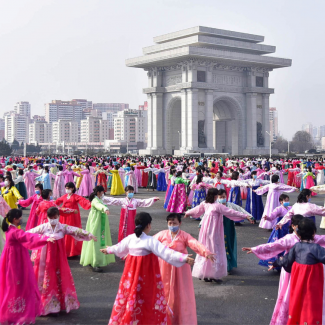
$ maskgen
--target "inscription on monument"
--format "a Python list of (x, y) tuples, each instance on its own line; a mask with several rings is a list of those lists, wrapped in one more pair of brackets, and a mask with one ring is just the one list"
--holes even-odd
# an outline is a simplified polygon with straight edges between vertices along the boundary
[(181, 83), (182, 81), (182, 76), (180, 75), (175, 75), (173, 76), (167, 77), (166, 81), (166, 85), (169, 86), (177, 84), (177, 83)]
[(233, 76), (225, 75), (213, 74), (213, 82), (218, 84), (225, 85), (242, 86), (242, 78), (239, 76)]

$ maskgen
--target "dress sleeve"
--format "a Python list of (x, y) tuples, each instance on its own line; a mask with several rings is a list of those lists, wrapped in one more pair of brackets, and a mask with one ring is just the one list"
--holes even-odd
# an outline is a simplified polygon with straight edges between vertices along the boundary
[(27, 207), (32, 204), (33, 200), (33, 196), (25, 200), (19, 200), (19, 205), (21, 205), (23, 207)]
[(97, 200), (95, 199), (93, 199), (91, 203), (91, 206), (95, 208), (97, 209), (95, 210), (101, 211), (99, 212), (105, 213), (105, 211), (109, 210), (106, 206)]
[(46, 227), (43, 227), (47, 225), (46, 224), (47, 223), (42, 224), (27, 231), (26, 232), (30, 233), (43, 234), (44, 232), (44, 228)]
[(296, 187), (289, 186), (284, 184), (280, 184), (277, 188), (277, 190), (283, 191), (289, 193), (294, 192), (296, 191)]
[(22, 198), (22, 197), (16, 187), (13, 187), (9, 190), (13, 192), (12, 193), (18, 200)]
[[(284, 268), (286, 272), (291, 273), (292, 266), (295, 261), (295, 246), (291, 248), (288, 254), (284, 255), (284, 256), (277, 259), (273, 264), (274, 267), (282, 267)], [(325, 259), (324, 262), (325, 264)], [(325, 258), (325, 255), (324, 256)]]
[[(73, 175), (77, 177), (81, 177), (80, 176), (78, 173), (74, 172), (72, 172), (72, 176)], [(80, 173), (83, 174), (83, 172)]]
[(292, 246), (292, 239), (290, 240), (291, 235), (286, 235), (286, 236), (274, 242), (260, 245), (252, 248), (251, 249), (255, 256), (262, 260), (266, 260), (274, 257), (286, 250)]
[(80, 228), (67, 225), (65, 225), (63, 226), (65, 234), (70, 235), (75, 239), (78, 241), (89, 241), (93, 239), (94, 237), (94, 235), (87, 231)]
[(205, 204), (203, 201), (202, 203), (194, 208), (187, 211), (186, 214), (195, 217), (193, 218), (198, 218), (202, 215), (204, 214), (205, 210)]
[(113, 254), (121, 258), (125, 257), (129, 252), (129, 242), (131, 238), (131, 236), (129, 236), (125, 238), (117, 244), (109, 247), (107, 247), (107, 253), (109, 254)]
[(30, 250), (34, 250), (39, 249), (48, 243), (47, 242), (48, 237), (43, 237), (39, 234), (27, 233), (20, 229), (19, 228), (16, 232), (16, 239), (26, 248)]
[(217, 203), (217, 211), (226, 217), (232, 220), (236, 221), (240, 221), (246, 218), (248, 214), (246, 213), (239, 212), (232, 209), (226, 207), (226, 206)]
[(154, 237), (152, 237), (148, 240), (148, 244), (150, 249), (154, 254), (170, 264), (176, 267), (180, 267), (184, 265), (188, 256), (188, 254), (184, 254), (173, 250), (169, 248), (164, 245)]
[(58, 206), (62, 204), (63, 202), (63, 197), (61, 197), (59, 198), (55, 201), (56, 206), (57, 205)]
[(186, 234), (186, 242), (187, 246), (191, 248), (195, 253), (201, 256), (206, 257), (209, 255), (214, 254), (208, 250), (204, 245), (199, 242), (189, 234)]
[(281, 220), (278, 224), (279, 225), (283, 225), (290, 221), (292, 217), (294, 214), (293, 208), (292, 207), (290, 211), (288, 211), (288, 212)]
[(88, 210), (91, 208), (91, 203), (88, 199), (81, 197), (83, 196), (75, 195), (75, 198), (78, 203), (83, 209)]
[(262, 195), (268, 191), (269, 191), (269, 185), (266, 185), (262, 187), (255, 190), (255, 193), (258, 195)]
[(310, 208), (310, 213), (311, 211), (312, 215), (323, 216), (325, 216), (325, 208), (314, 204), (309, 204)]
[(325, 248), (322, 247), (318, 245), (314, 245), (312, 248), (312, 252), (316, 259), (321, 263), (325, 264)]
[(123, 205), (123, 201), (124, 199), (112, 197), (103, 196), (105, 197), (101, 200), (107, 205), (123, 206), (121, 205)]
[(274, 220), (275, 219), (280, 215), (281, 207), (278, 207), (274, 209), (270, 215), (268, 219), (270, 220)]
[(310, 188), (310, 190), (316, 193), (321, 194), (325, 194), (325, 185), (321, 185), (317, 186), (314, 186)]
[(148, 207), (152, 206), (155, 201), (154, 197), (149, 199), (136, 199), (136, 206), (139, 207)]

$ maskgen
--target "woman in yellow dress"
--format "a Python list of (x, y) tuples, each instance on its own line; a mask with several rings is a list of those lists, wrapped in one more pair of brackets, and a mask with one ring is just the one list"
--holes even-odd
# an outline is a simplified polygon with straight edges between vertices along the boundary
[(110, 173), (112, 173), (113, 177), (112, 178), (111, 190), (110, 195), (114, 196), (118, 195), (122, 195), (125, 193), (121, 179), (118, 171), (119, 167), (119, 165), (115, 165), (114, 168), (114, 170), (111, 170)]
[(18, 199), (23, 199), (16, 187), (11, 177), (6, 177), (5, 180), (5, 186), (1, 188), (1, 193), (4, 199), (10, 207), (12, 209), (16, 209), (18, 208), (16, 203)]
[(75, 183), (76, 181), (76, 188), (79, 189), (80, 187), (81, 182), (83, 177), (83, 174), (81, 174), (82, 169), (81, 169), (80, 165), (76, 165), (73, 167), (73, 171), (79, 174), (81, 176), (79, 177), (74, 177), (76, 178)]

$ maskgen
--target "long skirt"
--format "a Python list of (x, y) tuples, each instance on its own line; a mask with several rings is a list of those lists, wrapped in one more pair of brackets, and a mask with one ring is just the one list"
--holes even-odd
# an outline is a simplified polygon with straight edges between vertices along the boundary
[(303, 324), (323, 324), (323, 318), (324, 272), (324, 267), (322, 263), (318, 263), (313, 265), (305, 265), (294, 262), (292, 267), (291, 278), (291, 284), (289, 308), (289, 314), (288, 325)]
[(109, 176), (108, 174), (107, 185), (107, 189), (111, 189), (112, 181), (113, 176), (110, 174)]
[(41, 249), (33, 251), (32, 258), (34, 262), (34, 272), (41, 295), (41, 299), (44, 310), (43, 310), (42, 315), (46, 315), (50, 313), (57, 313), (61, 311), (65, 311), (68, 313), (72, 310), (78, 309), (80, 305), (77, 296), (71, 271), (67, 260), (64, 240), (63, 238), (56, 241), (52, 244), (48, 244)]
[[(237, 187), (232, 187), (229, 194), (229, 199), (228, 201), (240, 206), (242, 206), (242, 201), (241, 196), (240, 187), (236, 186)], [(243, 220), (241, 221), (237, 221), (234, 223), (239, 223), (245, 221)]]
[(135, 221), (136, 209), (131, 209), (133, 210), (122, 208), (121, 210), (118, 237), (118, 243), (126, 237), (134, 233), (135, 225)]
[(187, 201), (187, 199), (185, 189), (185, 185), (183, 184), (175, 184), (167, 209), (167, 212), (178, 213), (184, 213), (186, 209)]
[(151, 254), (144, 256), (136, 256), (128, 255), (116, 298), (110, 319), (109, 324), (120, 325), (136, 324), (141, 325), (154, 324), (167, 325), (167, 303), (165, 297), (157, 255)]
[(241, 196), (242, 200), (246, 200), (247, 198), (247, 192), (248, 192), (246, 187), (242, 187), (240, 188), (241, 194)]
[(104, 187), (104, 191), (107, 192), (107, 183), (106, 174), (102, 173), (99, 173), (97, 176), (97, 185), (100, 185)]
[(24, 182), (19, 182), (19, 183), (15, 185), (15, 186), (19, 192), (20, 194), (24, 199), (25, 201), (28, 198), (27, 193), (26, 187)]
[(174, 187), (174, 185), (170, 185), (168, 191), (166, 192), (166, 196), (164, 205), (164, 209), (167, 209), (169, 203)]
[(252, 191), (255, 190), (260, 186), (253, 186), (252, 189), (248, 189), (247, 193), (247, 197), (246, 204), (245, 208), (248, 213), (252, 214), (255, 220), (261, 220), (262, 214), (263, 216), (264, 208), (262, 198), (262, 196), (256, 194), (256, 193)]
[(149, 174), (148, 177), (148, 182), (146, 188), (149, 189), (156, 189), (157, 187), (157, 179), (155, 173), (154, 175), (152, 171), (149, 171), (148, 174)]
[(231, 269), (237, 268), (237, 239), (234, 221), (226, 217), (223, 217), (224, 235), (225, 247), (226, 251), (227, 263), (227, 269), (228, 273)]
[(161, 172), (158, 174), (157, 191), (166, 191), (167, 189), (167, 185), (165, 175), (165, 173)]
[[(282, 238), (288, 234), (289, 232), (290, 223), (287, 223), (283, 225), (281, 229), (275, 230), (277, 229), (273, 229), (267, 243), (272, 243)], [(265, 260), (260, 260), (258, 264), (265, 267), (269, 267), (274, 261), (284, 255), (284, 251), (283, 251), (275, 257)], [(278, 217), (277, 219), (277, 223), (281, 221), (283, 217)], [(280, 271), (281, 267), (277, 270)]]
[(202, 189), (196, 189), (194, 192), (194, 194), (191, 207), (194, 208), (199, 205), (206, 199), (206, 189), (204, 188), (200, 188)]
[[(315, 186), (314, 181), (312, 176), (307, 176), (306, 181), (306, 189), (310, 189), (311, 187)], [(312, 196), (316, 196), (317, 194), (318, 193), (312, 192)]]

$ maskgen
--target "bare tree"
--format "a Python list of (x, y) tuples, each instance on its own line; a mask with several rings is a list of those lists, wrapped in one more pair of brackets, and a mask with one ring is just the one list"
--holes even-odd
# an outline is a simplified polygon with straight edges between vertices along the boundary
[(291, 145), (292, 151), (296, 152), (297, 153), (303, 153), (307, 150), (314, 148), (312, 137), (308, 132), (304, 131), (297, 131), (294, 136), (292, 140)]

